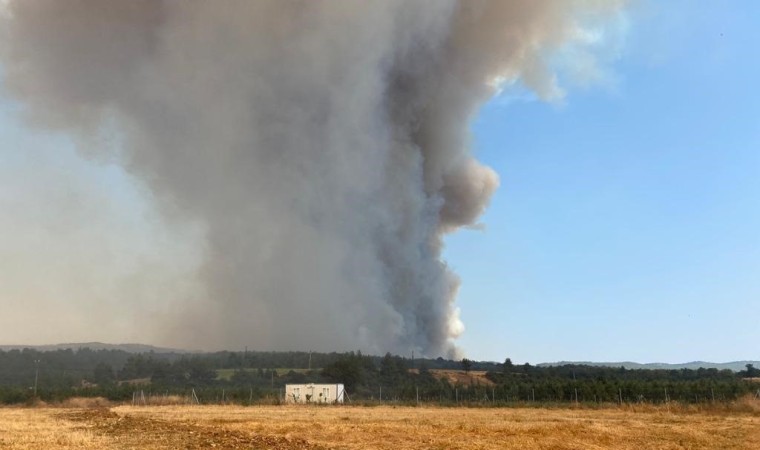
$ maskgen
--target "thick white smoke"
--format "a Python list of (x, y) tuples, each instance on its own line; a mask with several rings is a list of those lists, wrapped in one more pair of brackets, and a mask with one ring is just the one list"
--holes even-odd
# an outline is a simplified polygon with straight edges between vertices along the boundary
[(495, 94), (494, 80), (517, 79), (546, 98), (559, 92), (546, 63), (547, 55), (581, 36), (579, 27), (586, 19), (617, 10), (621, 2), (598, 0), (377, 0), (373, 1), (27, 0), (10, 0), (0, 17), (5, 88), (25, 105), (26, 118), (38, 126), (69, 130), (83, 137), (107, 134), (117, 135), (121, 165), (153, 189), (168, 217), (201, 221), (206, 228), (204, 262), (199, 275), (205, 287), (194, 302), (187, 301), (164, 331), (186, 346), (337, 349), (360, 348), (375, 352), (394, 351), (438, 355), (455, 353), (453, 339), (463, 330), (454, 303), (458, 280), (441, 259), (442, 235), (477, 221), (499, 183), (496, 173), (474, 160), (468, 146), (468, 124), (479, 105)]

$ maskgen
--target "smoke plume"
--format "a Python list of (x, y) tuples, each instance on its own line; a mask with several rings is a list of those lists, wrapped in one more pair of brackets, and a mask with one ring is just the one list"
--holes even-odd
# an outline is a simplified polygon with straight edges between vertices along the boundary
[[(561, 95), (547, 62), (553, 51), (582, 39), (582, 22), (618, 10), (620, 1), (586, 0), (413, 0), (247, 1), (153, 0), (9, 0), (0, 16), (0, 40), (5, 90), (22, 103), (24, 116), (34, 126), (67, 131), (80, 138), (87, 155), (116, 151), (119, 164), (151, 189), (168, 221), (197, 221), (203, 224), (203, 262), (197, 273), (202, 286), (187, 298), (167, 298), (176, 308), (155, 334), (186, 347), (350, 349), (441, 355), (455, 354), (454, 340), (463, 330), (454, 301), (460, 281), (441, 259), (443, 236), (477, 221), (499, 183), (496, 173), (472, 157), (467, 126), (480, 105), (494, 95), (500, 81), (519, 81), (547, 99)], [(114, 145), (99, 149), (103, 136)]]

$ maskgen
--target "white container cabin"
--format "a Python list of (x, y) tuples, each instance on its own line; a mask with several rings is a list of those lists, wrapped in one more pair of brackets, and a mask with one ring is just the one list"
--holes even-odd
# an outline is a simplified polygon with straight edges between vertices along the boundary
[(345, 391), (343, 384), (286, 384), (285, 391), (285, 402), (293, 404), (318, 403), (343, 403)]

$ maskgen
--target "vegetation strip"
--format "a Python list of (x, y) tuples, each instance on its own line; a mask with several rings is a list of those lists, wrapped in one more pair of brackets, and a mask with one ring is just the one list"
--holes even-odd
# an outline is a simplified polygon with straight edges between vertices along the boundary
[(133, 354), (118, 350), (93, 350), (86, 349), (43, 352), (31, 349), (0, 351), (0, 404), (55, 403), (71, 397), (103, 397), (113, 401), (147, 404), (177, 403), (169, 399), (177, 395), (188, 403), (215, 404), (271, 404), (283, 401), (283, 389), (286, 384), (322, 383), (343, 383), (352, 402), (371, 403), (502, 406), (522, 404), (586, 403), (591, 404), (614, 403), (729, 403), (748, 394), (760, 397), (760, 384), (752, 380), (760, 376), (760, 371), (749, 362), (741, 372), (711, 368), (689, 369), (632, 369), (583, 365), (543, 366), (513, 364), (508, 358), (502, 363), (412, 358), (391, 355), (369, 356), (358, 353), (258, 352), (220, 352), (197, 354), (159, 353), (154, 352)]

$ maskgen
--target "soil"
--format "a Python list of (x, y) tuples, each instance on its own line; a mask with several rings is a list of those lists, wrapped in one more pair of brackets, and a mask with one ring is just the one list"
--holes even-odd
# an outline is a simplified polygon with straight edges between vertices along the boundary
[(285, 450), (319, 450), (325, 448), (310, 443), (304, 439), (278, 436), (267, 436), (226, 429), (219, 427), (199, 425), (188, 422), (166, 421), (160, 419), (134, 416), (129, 414), (118, 414), (106, 408), (94, 408), (61, 413), (60, 418), (81, 424), (82, 428), (113, 439), (123, 448), (186, 449), (190, 450), (211, 448), (220, 449), (262, 449)]

